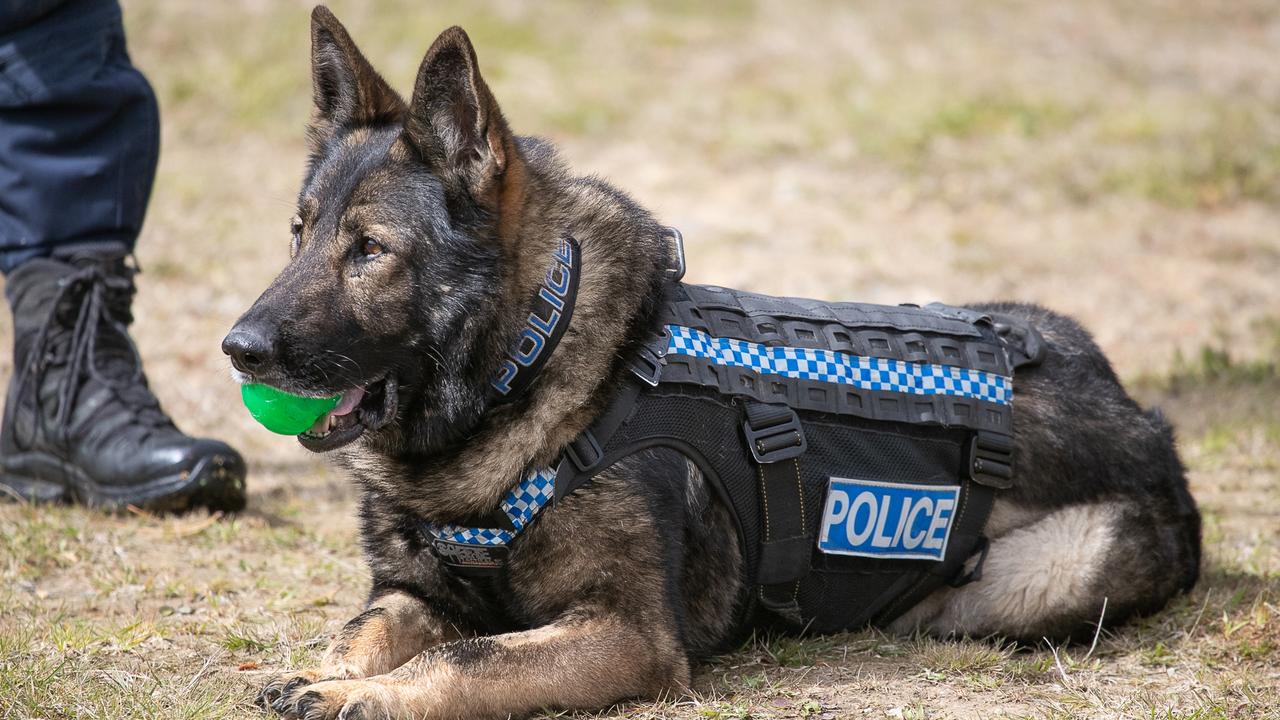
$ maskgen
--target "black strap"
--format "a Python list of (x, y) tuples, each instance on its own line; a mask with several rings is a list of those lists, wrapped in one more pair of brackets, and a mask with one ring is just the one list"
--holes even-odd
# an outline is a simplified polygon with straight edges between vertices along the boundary
[(762, 537), (755, 579), (760, 605), (793, 624), (802, 622), (798, 598), (800, 580), (809, 572), (813, 538), (807, 531), (806, 512), (799, 460), (807, 445), (798, 417), (792, 408), (748, 401), (745, 405), (744, 435), (756, 464), (761, 502)]
[(557, 467), (554, 495), (554, 502), (559, 502), (591, 479), (596, 472), (603, 468), (603, 448), (631, 414), (635, 406), (641, 390), (640, 379), (629, 374), (623, 381), (622, 386), (601, 416), (568, 445)]

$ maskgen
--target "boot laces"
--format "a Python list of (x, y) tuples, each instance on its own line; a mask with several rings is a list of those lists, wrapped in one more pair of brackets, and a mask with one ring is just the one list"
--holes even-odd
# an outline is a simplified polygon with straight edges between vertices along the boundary
[[(111, 389), (118, 400), (134, 412), (136, 423), (147, 431), (171, 426), (171, 422), (160, 408), (158, 401), (146, 386), (141, 357), (127, 329), (133, 292), (132, 274), (137, 270), (127, 269), (124, 275), (113, 274), (94, 264), (80, 268), (59, 280), (59, 289), (53, 298), (47, 315), (39, 327), (29, 353), (25, 376), (19, 393), (33, 393), (36, 418), (42, 417), (41, 379), (48, 368), (60, 360), (68, 363), (67, 371), (58, 383), (53, 427), (64, 436), (70, 431), (70, 421), (80, 391), (90, 379)], [(76, 307), (69, 345), (65, 355), (59, 359), (52, 351), (58, 343), (54, 328), (63, 325), (58, 316), (72, 307)]]

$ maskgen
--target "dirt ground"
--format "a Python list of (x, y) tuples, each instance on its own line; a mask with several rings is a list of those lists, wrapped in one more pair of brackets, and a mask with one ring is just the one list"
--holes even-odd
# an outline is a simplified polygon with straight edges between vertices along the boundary
[[(1205, 518), (1206, 557), (1200, 586), (1151, 619), (1103, 631), (1095, 647), (1027, 648), (859, 633), (805, 641), (764, 637), (701, 669), (688, 695), (616, 708), (600, 717), (665, 718), (1280, 718), (1280, 199), (1280, 6), (1273, 2), (880, 2), (432, 3), (343, 1), (332, 6), (391, 83), (407, 91), (422, 53), (439, 30), (457, 22), (470, 31), (489, 81), (516, 130), (553, 139), (578, 169), (606, 176), (686, 234), (691, 279), (767, 292), (890, 303), (1002, 298), (1036, 301), (1072, 314), (1091, 328), (1130, 388), (1173, 418)], [(259, 718), (250, 700), (269, 673), (313, 662), (334, 630), (359, 609), (368, 578), (354, 541), (353, 490), (343, 476), (297, 446), (254, 425), (242, 408), (217, 345), (228, 327), (284, 263), (310, 100), (305, 2), (125, 0), (131, 53), (162, 99), (164, 148), (149, 218), (138, 249), (142, 275), (135, 330), (154, 387), (185, 430), (231, 440), (250, 461), (250, 508), (237, 516), (107, 516), (74, 508), (0, 504), (0, 718)], [(9, 347), (10, 318), (0, 313), (0, 346)]]

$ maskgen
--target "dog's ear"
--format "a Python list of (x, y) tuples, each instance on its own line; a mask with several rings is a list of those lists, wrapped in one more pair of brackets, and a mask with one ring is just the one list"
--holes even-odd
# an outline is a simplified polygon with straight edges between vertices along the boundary
[(404, 116), (406, 107), (404, 102), (372, 67), (359, 50), (344, 27), (327, 7), (320, 5), (314, 8), (311, 18), (312, 70), (314, 113), (309, 133), (315, 142), (323, 143), (341, 128), (397, 122)]
[(492, 210), (496, 208), (502, 178), (516, 154), (514, 138), (492, 94), (480, 74), (474, 49), (465, 31), (455, 26), (444, 31), (428, 49), (418, 72), (405, 124), (405, 136), (423, 159), (442, 179), (449, 191), (466, 191), (473, 200)]

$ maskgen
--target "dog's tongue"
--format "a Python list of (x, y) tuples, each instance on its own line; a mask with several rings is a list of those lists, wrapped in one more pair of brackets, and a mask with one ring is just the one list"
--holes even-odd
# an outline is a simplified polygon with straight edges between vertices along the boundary
[(358, 405), (363, 398), (365, 393), (365, 389), (357, 387), (346, 392), (338, 404), (330, 413), (334, 417), (346, 415), (353, 411)]
[(365, 395), (365, 390), (361, 388), (355, 388), (344, 393), (337, 406), (332, 410), (318, 418), (309, 431), (314, 434), (323, 434), (328, 431), (330, 418), (345, 416), (354, 411)]

